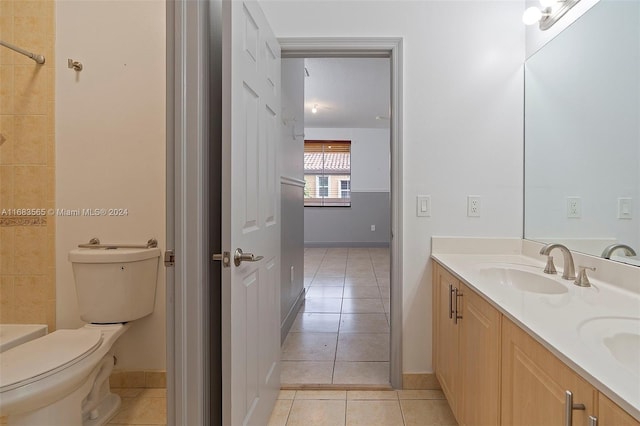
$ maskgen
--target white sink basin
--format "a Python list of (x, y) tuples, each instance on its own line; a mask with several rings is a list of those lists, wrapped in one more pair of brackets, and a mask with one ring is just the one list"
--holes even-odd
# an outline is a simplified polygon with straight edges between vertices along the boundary
[(578, 327), (578, 332), (581, 338), (593, 347), (602, 350), (602, 349), (615, 359), (618, 363), (627, 368), (637, 376), (640, 376), (640, 318), (624, 317), (599, 317), (584, 321)]
[(483, 278), (489, 281), (514, 288), (526, 292), (546, 294), (561, 294), (569, 292), (567, 287), (553, 279), (549, 278), (537, 273), (525, 270), (505, 267), (489, 267), (480, 271)]

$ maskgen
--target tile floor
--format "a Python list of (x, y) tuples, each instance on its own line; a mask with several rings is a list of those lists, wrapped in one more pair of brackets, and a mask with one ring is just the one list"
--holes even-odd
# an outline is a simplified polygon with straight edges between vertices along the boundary
[[(155, 426), (160, 425), (166, 426), (166, 389), (162, 388), (111, 388), (112, 392), (120, 395), (122, 402), (121, 406), (115, 416), (113, 416), (107, 426), (151, 425)], [(0, 420), (0, 425), (6, 425), (6, 418), (2, 417)]]
[(374, 426), (433, 426), (458, 425), (441, 391), (433, 390), (377, 391), (290, 391), (282, 390), (270, 418), (269, 426), (293, 426), (297, 425), (312, 426), (355, 426), (359, 425)]
[(306, 300), (295, 320), (282, 346), (282, 365), (281, 382), (285, 387), (299, 385), (356, 385), (389, 386), (389, 351), (390, 261), (388, 248), (306, 248), (304, 257)]
[(166, 389), (156, 388), (113, 388), (111, 391), (121, 396), (122, 404), (119, 410), (107, 425), (113, 426), (136, 425), (166, 425)]
[[(268, 426), (293, 426), (297, 425), (312, 426), (355, 426), (359, 425), (374, 426), (458, 426), (442, 392), (437, 390), (373, 391), (324, 391), (302, 391), (282, 390), (273, 410)], [(121, 388), (112, 390), (122, 397), (122, 407), (108, 424), (109, 426), (140, 425), (166, 425), (166, 389)]]

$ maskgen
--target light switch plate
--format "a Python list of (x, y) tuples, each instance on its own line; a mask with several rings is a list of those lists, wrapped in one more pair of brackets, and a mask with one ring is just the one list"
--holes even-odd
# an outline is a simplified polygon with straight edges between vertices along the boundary
[(633, 215), (633, 207), (632, 198), (626, 197), (622, 198), (618, 198), (618, 219), (632, 219)]
[(431, 200), (430, 195), (418, 195), (417, 198), (416, 212), (418, 217), (431, 217)]

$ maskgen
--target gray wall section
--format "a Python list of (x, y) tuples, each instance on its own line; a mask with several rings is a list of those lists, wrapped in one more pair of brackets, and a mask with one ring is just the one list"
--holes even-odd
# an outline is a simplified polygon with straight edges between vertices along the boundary
[[(335, 246), (388, 246), (390, 241), (390, 192), (351, 192), (351, 207), (304, 207), (304, 245), (310, 247)], [(371, 225), (375, 225), (376, 231), (371, 231)]]
[[(300, 303), (304, 300), (303, 278), (304, 274), (304, 247), (303, 243), (304, 225), (303, 200), (303, 187), (282, 182), (281, 187), (282, 202), (281, 253), (281, 331), (283, 340), (291, 326), (299, 308)], [(291, 280), (291, 270), (293, 266), (293, 280)]]
[[(282, 60), (281, 70), (282, 74), (282, 131), (280, 155), (281, 165), (281, 276), (281, 339), (284, 340), (295, 318), (300, 305), (304, 300), (303, 276), (304, 256), (303, 166), (304, 99), (304, 60), (300, 58), (288, 58)], [(293, 281), (290, 271), (294, 268)]]

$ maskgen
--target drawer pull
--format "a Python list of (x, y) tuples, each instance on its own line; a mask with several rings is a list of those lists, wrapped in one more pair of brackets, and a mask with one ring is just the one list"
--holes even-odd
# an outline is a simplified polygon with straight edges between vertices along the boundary
[(452, 284), (449, 284), (449, 318), (452, 319), (453, 317), (453, 316), (452, 297), (453, 291), (454, 293)]
[(455, 310), (454, 323), (457, 324), (459, 319), (462, 319), (462, 315), (459, 314), (458, 307), (458, 298), (463, 296), (463, 294), (458, 292), (460, 291), (456, 288), (454, 289), (455, 295)]
[(573, 410), (585, 410), (586, 408), (584, 404), (573, 404), (573, 395), (571, 391), (567, 390), (565, 393), (565, 426), (572, 426), (573, 414)]

